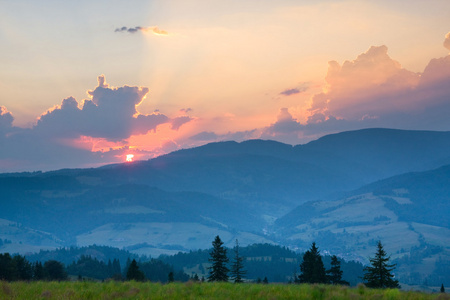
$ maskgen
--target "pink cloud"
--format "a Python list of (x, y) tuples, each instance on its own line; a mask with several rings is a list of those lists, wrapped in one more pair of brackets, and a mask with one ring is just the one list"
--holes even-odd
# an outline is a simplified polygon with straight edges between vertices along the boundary
[(329, 62), (329, 67), (326, 80), (328, 86), (327, 91), (313, 97), (310, 111), (314, 113), (318, 113), (337, 116), (349, 119), (359, 119), (368, 112), (376, 114), (382, 113), (395, 109), (399, 109), (406, 104), (404, 99), (393, 102), (387, 96), (397, 93), (407, 91), (415, 88), (418, 84), (420, 80), (420, 74), (409, 71), (401, 67), (400, 63), (388, 57), (386, 45), (378, 47), (372, 47), (366, 52), (360, 55), (354, 61), (346, 61), (341, 65), (335, 61)]
[(377, 47), (372, 47), (366, 52), (360, 55), (354, 61), (346, 61), (341, 65), (334, 61), (330, 61), (328, 72), (326, 77), (327, 87), (326, 91), (313, 96), (309, 110), (311, 114), (308, 122), (321, 122), (324, 117), (333, 116), (349, 120), (361, 120), (366, 116), (378, 117), (382, 118), (394, 114), (410, 114), (421, 111), (442, 101), (442, 97), (450, 93), (450, 56), (431, 60), (422, 74), (409, 71), (401, 67), (400, 63), (388, 57), (386, 45)]
[[(130, 138), (143, 135), (155, 130), (161, 125), (167, 124), (168, 132), (170, 127), (177, 130), (192, 119), (187, 116), (176, 117), (172, 119), (158, 112), (150, 114), (141, 114), (136, 107), (143, 101), (148, 93), (148, 88), (135, 86), (111, 87), (107, 84), (104, 75), (98, 77), (98, 85), (94, 90), (88, 91), (90, 98), (85, 100), (81, 105), (72, 97), (65, 98), (61, 104), (50, 109), (39, 117), (37, 123), (31, 129), (25, 129), (12, 126), (13, 116), (5, 107), (0, 107), (0, 155), (2, 159), (0, 163), (0, 171), (46, 170), (64, 167), (77, 167), (117, 162), (122, 159), (124, 152), (131, 151), (129, 146)], [(132, 149), (137, 158), (153, 155), (147, 150)]]

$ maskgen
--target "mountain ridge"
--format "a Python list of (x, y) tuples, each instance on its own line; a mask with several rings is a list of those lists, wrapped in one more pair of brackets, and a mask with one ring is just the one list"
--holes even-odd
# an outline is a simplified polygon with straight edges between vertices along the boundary
[[(443, 241), (450, 237), (450, 230), (444, 216), (449, 213), (448, 200), (450, 196), (450, 167), (444, 162), (450, 161), (450, 132), (412, 131), (384, 129), (366, 129), (327, 136), (307, 144), (294, 146), (272, 141), (252, 140), (241, 142), (218, 142), (195, 148), (180, 150), (149, 160), (85, 169), (69, 169), (47, 172), (0, 174), (0, 218), (4, 220), (0, 225), (0, 238), (13, 241), (6, 247), (20, 251), (75, 245), (86, 246), (93, 243), (122, 248), (133, 249), (133, 253), (155, 255), (208, 247), (215, 235), (220, 235), (228, 247), (232, 246), (236, 238), (244, 245), (255, 243), (272, 243), (288, 245), (294, 249), (305, 250), (314, 239), (322, 248), (346, 258), (364, 261), (370, 253), (370, 248), (377, 239), (387, 240), (387, 249), (394, 251), (394, 259), (403, 259), (415, 251), (419, 251), (428, 264), (415, 264), (412, 268), (426, 268), (425, 276), (435, 276), (433, 264), (440, 258), (450, 261), (450, 252), (439, 240), (439, 231), (443, 232)], [(411, 268), (402, 270), (404, 281), (410, 280)], [(12, 227), (20, 229), (20, 237), (13, 234)], [(427, 249), (436, 249), (432, 257), (427, 256)], [(434, 199), (435, 211), (429, 199)]]

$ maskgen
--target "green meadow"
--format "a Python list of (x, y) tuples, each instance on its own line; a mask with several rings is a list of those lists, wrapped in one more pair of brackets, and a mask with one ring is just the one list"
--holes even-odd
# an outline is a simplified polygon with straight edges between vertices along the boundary
[(111, 299), (253, 299), (336, 299), (389, 299), (393, 300), (414, 299), (450, 299), (447, 294), (431, 294), (393, 289), (380, 290), (367, 288), (362, 285), (355, 288), (351, 288), (343, 286), (295, 284), (243, 284), (221, 283), (193, 283), (195, 282), (165, 284), (145, 282), (118, 282), (114, 281), (106, 282), (67, 282), (0, 282), (0, 299)]

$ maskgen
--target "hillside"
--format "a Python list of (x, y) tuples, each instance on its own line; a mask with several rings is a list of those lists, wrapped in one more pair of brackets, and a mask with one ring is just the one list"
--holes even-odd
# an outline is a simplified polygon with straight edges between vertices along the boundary
[(377, 240), (381, 240), (392, 257), (398, 261), (402, 282), (424, 282), (428, 276), (431, 280), (449, 282), (442, 274), (450, 273), (450, 225), (448, 216), (450, 211), (450, 165), (430, 171), (400, 175), (365, 186), (348, 194), (339, 200), (327, 201), (316, 201), (305, 203), (276, 221), (274, 228), (276, 237), (286, 239), (282, 243), (296, 246), (301, 248), (307, 246), (309, 242), (316, 241), (329, 251), (350, 259), (356, 259), (367, 263), (367, 258), (372, 255), (373, 247)]
[(413, 272), (430, 276), (437, 272), (434, 264), (439, 260), (450, 261), (448, 252), (449, 238), (449, 167), (431, 170), (450, 162), (450, 132), (410, 131), (383, 129), (367, 129), (330, 135), (304, 145), (293, 146), (271, 141), (253, 140), (242, 142), (220, 142), (174, 152), (151, 160), (86, 169), (69, 169), (47, 172), (0, 174), (0, 239), (10, 241), (0, 246), (0, 251), (24, 253), (70, 245), (85, 246), (95, 244), (123, 248), (137, 254), (145, 254), (155, 256), (208, 248), (214, 236), (220, 235), (225, 244), (231, 247), (237, 237), (243, 246), (255, 243), (270, 243), (288, 245), (294, 249), (305, 250), (314, 239), (328, 253), (366, 262), (376, 240), (381, 239), (395, 259), (404, 259), (413, 252), (421, 254), (415, 267), (403, 270), (405, 281), (417, 275)]

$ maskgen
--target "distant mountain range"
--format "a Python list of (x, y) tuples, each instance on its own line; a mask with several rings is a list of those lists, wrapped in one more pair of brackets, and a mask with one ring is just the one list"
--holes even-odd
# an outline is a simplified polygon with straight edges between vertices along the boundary
[[(174, 253), (191, 249), (208, 248), (215, 235), (219, 234), (228, 246), (232, 246), (237, 237), (242, 245), (267, 242), (286, 245), (303, 250), (313, 241), (330, 253), (365, 262), (374, 251), (374, 243), (381, 238), (387, 248), (400, 263), (413, 252), (422, 255), (408, 268), (400, 268), (404, 283), (438, 277), (435, 263), (440, 260), (450, 263), (450, 132), (412, 131), (385, 129), (367, 129), (330, 135), (304, 145), (292, 146), (272, 141), (252, 140), (239, 143), (233, 142), (212, 143), (201, 147), (181, 150), (147, 161), (112, 165), (91, 169), (69, 169), (47, 172), (0, 174), (0, 239), (9, 241), (0, 247), (1, 252), (26, 252), (70, 245), (84, 246), (94, 244), (118, 247), (140, 254)], [(434, 248), (432, 255), (425, 250)]]

